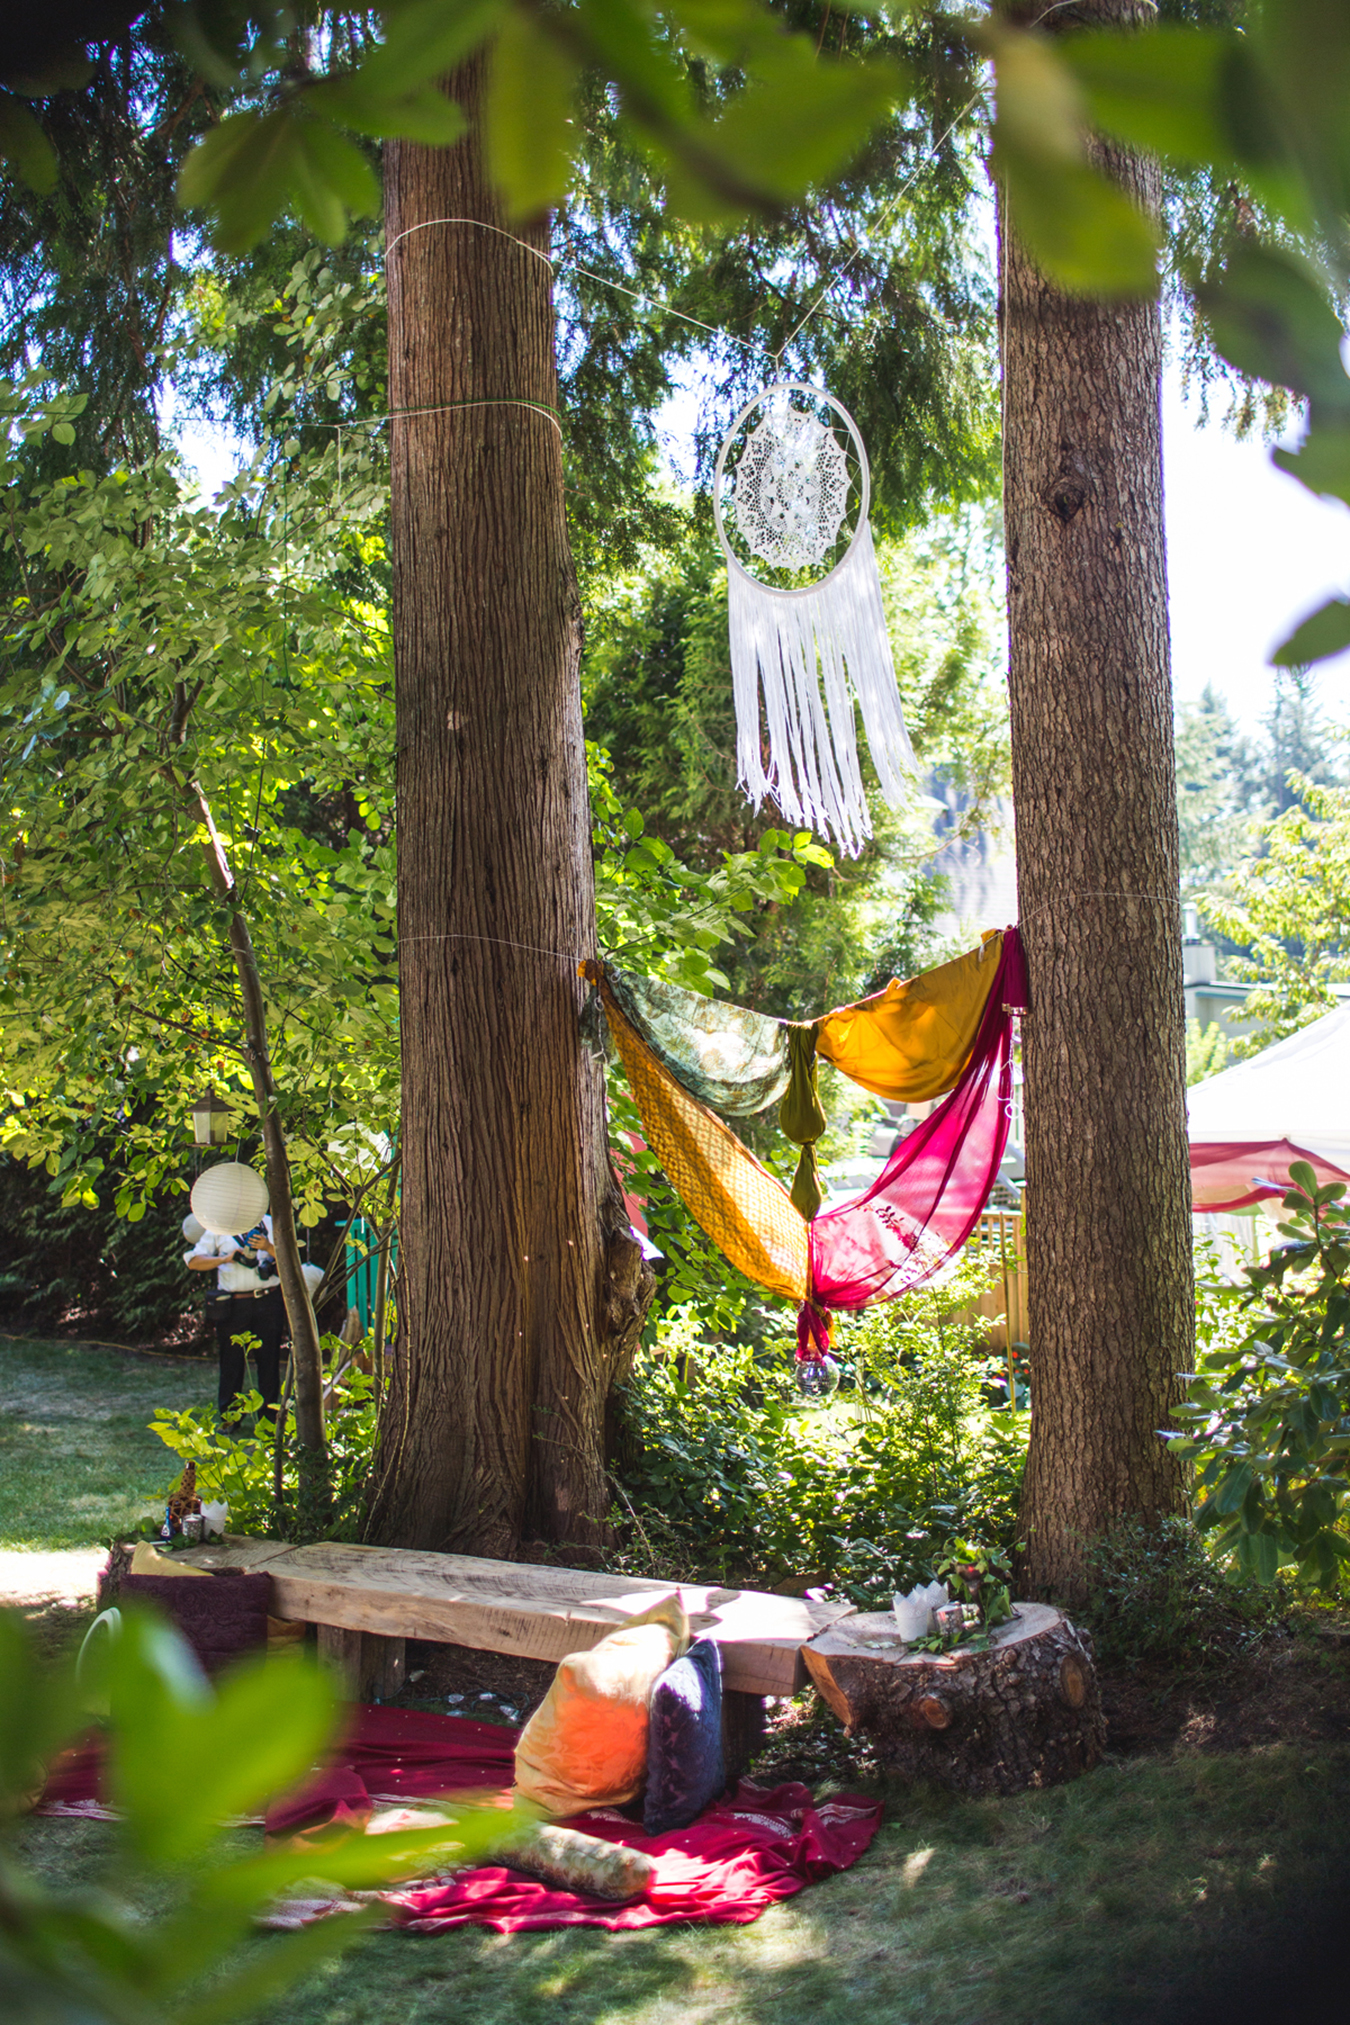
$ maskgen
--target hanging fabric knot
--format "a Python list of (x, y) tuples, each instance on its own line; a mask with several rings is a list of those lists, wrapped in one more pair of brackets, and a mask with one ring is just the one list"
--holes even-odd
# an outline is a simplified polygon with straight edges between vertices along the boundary
[(791, 1200), (808, 1224), (818, 1215), (823, 1199), (815, 1148), (828, 1123), (818, 1096), (816, 1046), (820, 1021), (786, 1025), (790, 1077), (779, 1108), (779, 1125), (786, 1137), (803, 1147), (790, 1191)]
[(830, 1352), (832, 1345), (832, 1330), (829, 1312), (811, 1300), (801, 1304), (798, 1310), (796, 1359), (798, 1363), (822, 1363)]

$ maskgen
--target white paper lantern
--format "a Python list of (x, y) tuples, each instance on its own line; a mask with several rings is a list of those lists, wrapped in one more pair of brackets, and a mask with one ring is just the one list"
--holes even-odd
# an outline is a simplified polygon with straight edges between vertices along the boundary
[(269, 1207), (269, 1195), (266, 1181), (252, 1169), (240, 1163), (224, 1163), (203, 1171), (193, 1188), (190, 1199), (192, 1209), (206, 1231), (219, 1235), (237, 1235), (245, 1233), (258, 1223)]
[(316, 1294), (324, 1278), (324, 1269), (316, 1264), (308, 1262), (302, 1265), (302, 1273), (311, 1297)]
[(205, 1233), (204, 1227), (195, 1215), (190, 1212), (182, 1221), (182, 1233), (185, 1240), (194, 1245)]

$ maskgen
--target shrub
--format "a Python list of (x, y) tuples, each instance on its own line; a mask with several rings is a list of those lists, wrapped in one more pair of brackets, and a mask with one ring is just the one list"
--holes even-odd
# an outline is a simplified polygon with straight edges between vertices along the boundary
[(1264, 1264), (1245, 1268), (1247, 1287), (1218, 1326), (1203, 1338), (1187, 1401), (1178, 1412), (1188, 1431), (1172, 1437), (1173, 1450), (1195, 1462), (1195, 1485), (1203, 1495), (1195, 1517), (1200, 1530), (1212, 1533), (1215, 1550), (1266, 1582), (1282, 1567), (1295, 1566), (1303, 1578), (1325, 1587), (1336, 1587), (1350, 1552), (1341, 1524), (1350, 1490), (1350, 1216), (1342, 1183), (1319, 1189), (1310, 1164), (1296, 1161), (1289, 1169), (1294, 1186), (1283, 1200), (1289, 1218), (1279, 1227), (1286, 1240)]
[(1195, 1672), (1229, 1661), (1258, 1642), (1278, 1621), (1286, 1601), (1280, 1589), (1225, 1570), (1205, 1544), (1191, 1520), (1168, 1517), (1151, 1527), (1138, 1519), (1127, 1519), (1089, 1545), (1086, 1559), (1091, 1594), (1077, 1615), (1092, 1629), (1100, 1658), (1109, 1664), (1124, 1665), (1152, 1662)]
[[(616, 1476), (627, 1565), (668, 1575), (775, 1585), (793, 1576), (815, 1576), (864, 1608), (888, 1607), (893, 1591), (930, 1578), (933, 1564), (959, 1536), (1007, 1551), (1013, 1545), (1028, 1418), (991, 1407), (990, 1365), (975, 1327), (952, 1311), (978, 1283), (966, 1267), (939, 1286), (840, 1327), (841, 1391), (825, 1408), (806, 1409), (796, 1393), (789, 1345), (727, 1348), (700, 1342), (697, 1319), (689, 1309), (665, 1321), (655, 1349), (642, 1355), (624, 1395), (629, 1458)], [(988, 1277), (976, 1267), (981, 1293)]]
[[(211, 1410), (157, 1410), (148, 1425), (180, 1460), (196, 1463), (197, 1494), (205, 1501), (219, 1500), (228, 1504), (230, 1532), (259, 1535), (277, 1533), (294, 1540), (317, 1535), (307, 1500), (301, 1494), (301, 1451), (289, 1415), (283, 1435), (281, 1498), (275, 1496), (275, 1437), (271, 1425), (262, 1418), (246, 1426), (263, 1408), (259, 1392), (241, 1393), (223, 1425)], [(323, 1514), (317, 1536), (335, 1540), (361, 1540), (366, 1491), (378, 1431), (374, 1379), (349, 1365), (333, 1389), (327, 1423), (331, 1504)], [(334, 1338), (324, 1338), (325, 1346), (338, 1354)]]

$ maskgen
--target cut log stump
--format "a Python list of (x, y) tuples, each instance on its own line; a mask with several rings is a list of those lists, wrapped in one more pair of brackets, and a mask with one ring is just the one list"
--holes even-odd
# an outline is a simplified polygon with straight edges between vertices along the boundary
[(1101, 1757), (1106, 1732), (1088, 1634), (1078, 1631), (1060, 1612), (1047, 1605), (1021, 1603), (1012, 1622), (997, 1629), (987, 1650), (956, 1649), (942, 1656), (907, 1652), (889, 1613), (867, 1613), (845, 1618), (802, 1648), (810, 1678), (850, 1734), (860, 1729), (875, 1738), (883, 1763), (906, 1777), (931, 1779), (967, 1794), (1005, 1793), (1063, 1782), (1092, 1767)]

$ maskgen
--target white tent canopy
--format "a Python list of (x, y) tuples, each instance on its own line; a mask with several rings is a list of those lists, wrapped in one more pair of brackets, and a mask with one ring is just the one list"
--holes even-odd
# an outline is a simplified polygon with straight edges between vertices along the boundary
[(1189, 1089), (1189, 1138), (1193, 1146), (1287, 1142), (1350, 1173), (1350, 1002), (1330, 1012), (1283, 1041)]

